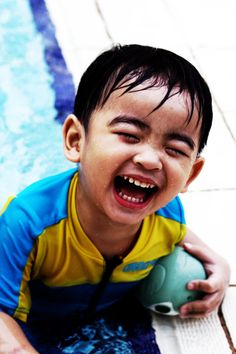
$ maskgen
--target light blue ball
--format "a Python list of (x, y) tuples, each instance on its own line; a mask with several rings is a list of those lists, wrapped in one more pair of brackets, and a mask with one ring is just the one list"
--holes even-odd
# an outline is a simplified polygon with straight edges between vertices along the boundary
[(199, 299), (203, 296), (203, 292), (188, 290), (187, 285), (191, 280), (202, 279), (206, 279), (206, 274), (203, 266), (201, 262), (187, 252), (181, 247), (177, 246), (172, 253), (159, 259), (148, 277), (143, 280), (138, 288), (137, 296), (141, 303), (148, 308), (159, 314), (172, 315), (179, 315), (179, 308), (184, 304)]

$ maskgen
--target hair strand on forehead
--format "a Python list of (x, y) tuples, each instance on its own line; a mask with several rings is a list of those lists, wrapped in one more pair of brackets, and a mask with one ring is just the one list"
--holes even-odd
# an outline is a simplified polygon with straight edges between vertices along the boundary
[(167, 91), (162, 100), (155, 109), (159, 108), (174, 94), (176, 87), (179, 94), (186, 93), (190, 99), (190, 107), (187, 122), (190, 122), (193, 115), (194, 110), (198, 109), (198, 120), (197, 125), (201, 123), (199, 149), (200, 153), (206, 144), (212, 123), (212, 103), (211, 94), (207, 84), (195, 67), (185, 59), (178, 55), (170, 51), (163, 49), (133, 44), (123, 46), (117, 45), (104, 52), (95, 59), (82, 76), (78, 89), (75, 101), (74, 112), (87, 131), (92, 112), (96, 109), (101, 108), (109, 98), (113, 91), (124, 88), (124, 94), (132, 91), (139, 90), (140, 85), (146, 84), (144, 89), (149, 89), (153, 87), (167, 87)]

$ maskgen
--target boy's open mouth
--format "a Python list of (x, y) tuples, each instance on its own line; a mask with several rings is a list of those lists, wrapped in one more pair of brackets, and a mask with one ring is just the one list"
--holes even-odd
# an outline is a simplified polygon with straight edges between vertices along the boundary
[(117, 176), (115, 179), (115, 190), (119, 197), (125, 201), (139, 205), (145, 203), (157, 192), (158, 188), (156, 185), (139, 181), (139, 180), (132, 177), (124, 176)]

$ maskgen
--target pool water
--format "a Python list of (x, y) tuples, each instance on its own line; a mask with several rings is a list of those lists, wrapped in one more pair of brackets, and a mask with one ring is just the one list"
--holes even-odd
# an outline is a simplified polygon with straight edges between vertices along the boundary
[[(61, 126), (56, 119), (61, 112), (55, 108), (59, 98), (55, 88), (55, 77), (45, 57), (45, 43), (43, 35), (38, 30), (32, 10), (36, 3), (44, 5), (43, 0), (32, 1), (24, 0), (5, 0), (0, 2), (0, 46), (1, 50), (0, 63), (0, 174), (1, 178), (0, 189), (0, 207), (8, 196), (16, 193), (34, 181), (42, 177), (62, 171), (71, 166), (65, 159), (63, 155), (61, 133)], [(66, 86), (64, 92), (72, 92), (73, 81), (71, 77), (70, 91)], [(61, 70), (68, 70), (64, 66)], [(41, 12), (41, 18), (45, 18)], [(63, 81), (59, 84), (63, 87)], [(72, 102), (73, 97), (68, 100)], [(55, 42), (50, 44), (55, 46)]]

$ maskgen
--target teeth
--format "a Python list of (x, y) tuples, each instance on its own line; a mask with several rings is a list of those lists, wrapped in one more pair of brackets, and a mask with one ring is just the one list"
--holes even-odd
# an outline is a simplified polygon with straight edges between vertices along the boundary
[(128, 196), (125, 194), (121, 192), (119, 192), (119, 195), (122, 199), (135, 203), (139, 204), (137, 203), (141, 203), (143, 202), (143, 198), (137, 198), (129, 196)]
[(142, 188), (151, 188), (151, 189), (155, 187), (155, 185), (153, 184), (151, 184), (143, 182), (140, 181), (131, 177), (126, 176), (122, 177), (126, 180), (128, 179), (129, 183), (134, 184), (137, 186), (141, 187)]

